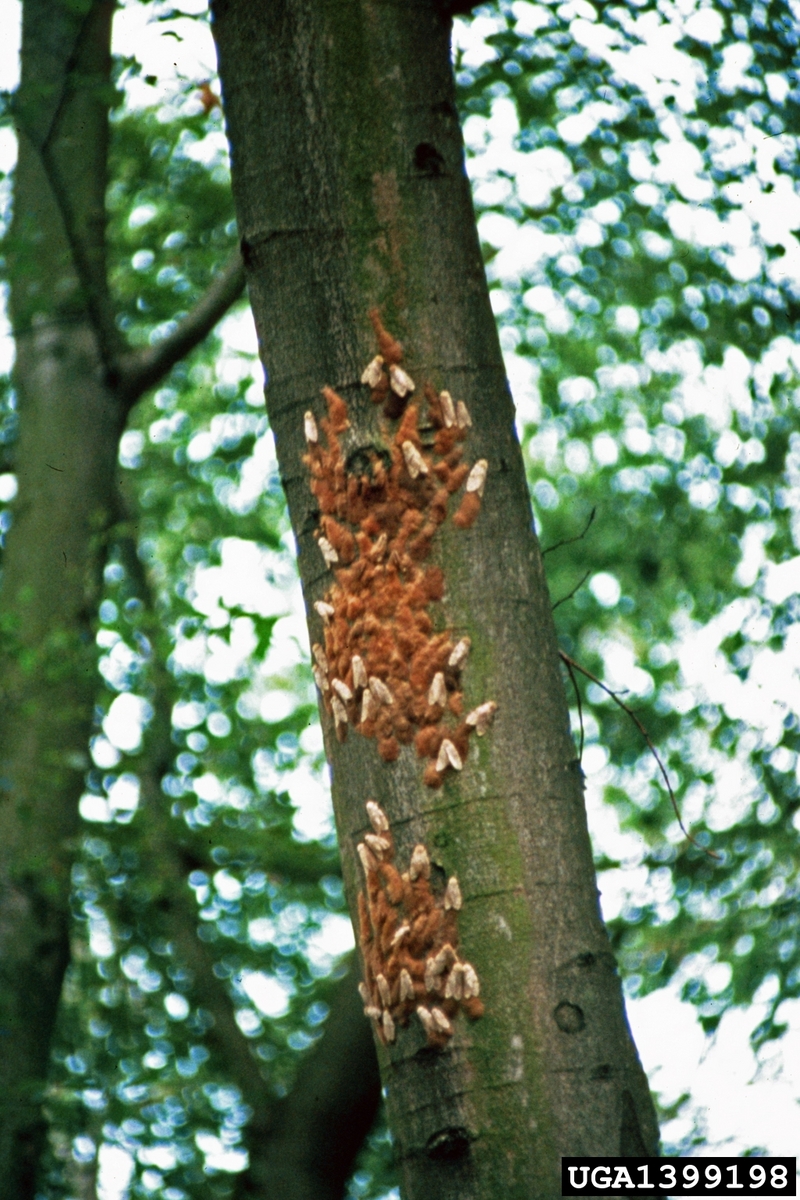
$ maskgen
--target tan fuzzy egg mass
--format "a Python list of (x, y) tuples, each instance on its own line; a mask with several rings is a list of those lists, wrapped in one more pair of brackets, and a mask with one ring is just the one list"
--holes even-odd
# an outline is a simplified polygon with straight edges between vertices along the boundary
[(401, 874), (395, 864), (394, 842), (386, 815), (374, 801), (368, 801), (367, 812), (372, 829), (356, 847), (365, 878), (365, 889), (358, 893), (359, 941), (365, 976), (359, 987), (366, 1015), (373, 1021), (377, 1035), (384, 1044), (395, 1041), (397, 1028), (406, 1027), (413, 1016), (421, 1023), (429, 1045), (443, 1047), (453, 1035), (455, 1018), (461, 1010), (473, 1021), (483, 1015), (479, 978), (473, 965), (459, 958), (458, 914), (463, 902), (457, 876), (451, 876), (441, 898), (431, 888), (430, 859), (425, 845), (415, 845), (407, 870)]
[(303, 418), (307, 449), (304, 458), (321, 514), (316, 536), (320, 554), (335, 581), (315, 607), (323, 623), (323, 641), (313, 646), (316, 678), (325, 710), (333, 717), (336, 736), (344, 741), (351, 725), (364, 736), (376, 739), (380, 756), (389, 763), (398, 757), (401, 745), (414, 743), (418, 756), (429, 761), (422, 777), (431, 788), (440, 786), (445, 772), (462, 770), (472, 733), (483, 733), (496, 707), (490, 701), (483, 704), (480, 725), (464, 718), (461, 673), (468, 660), (469, 640), (433, 628), (432, 607), (443, 599), (446, 581), (441, 568), (428, 563), (437, 530), (448, 519), (450, 498), (460, 491), (463, 496), (452, 518), (457, 527), (468, 528), (478, 517), (487, 477), (487, 462), (463, 463), (463, 444), (472, 425), (465, 404), (426, 385), (426, 443), (420, 437), (420, 407), (412, 398), (416, 384), (401, 368), (403, 348), (383, 327), (376, 312), (371, 315), (380, 351), (366, 367), (361, 379), (394, 427), (383, 426), (384, 453), (373, 450), (360, 456), (361, 470), (348, 470), (340, 439), (349, 426), (347, 404), (330, 388), (323, 388), (328, 414), (319, 420), (308, 411)]

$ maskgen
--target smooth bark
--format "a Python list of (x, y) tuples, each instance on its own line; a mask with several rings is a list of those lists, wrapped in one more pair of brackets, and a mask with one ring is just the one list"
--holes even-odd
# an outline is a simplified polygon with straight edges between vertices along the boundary
[(365, 829), (364, 801), (374, 797), (388, 812), (402, 862), (419, 840), (432, 848), (445, 873), (457, 872), (464, 895), (461, 944), (482, 978), (487, 1014), (437, 1053), (427, 1049), (421, 1027), (413, 1022), (379, 1057), (407, 1200), (487, 1200), (560, 1196), (560, 1156), (656, 1154), (659, 1141), (653, 1107), (626, 1021), (620, 983), (600, 914), (582, 793), (583, 782), (570, 732), (549, 601), (502, 359), (489, 301), (465, 169), (449, 54), (449, 20), (432, 0), (216, 0), (212, 5), (243, 257), (268, 385), (266, 398), (299, 551), (312, 642), (321, 640), (321, 621), (311, 607), (332, 583), (313, 537), (319, 516), (303, 463), (303, 410), (320, 411), (320, 388), (330, 384), (349, 402), (351, 426), (343, 440), (347, 457), (366, 454), (385, 439), (359, 374), (375, 352), (367, 311), (377, 305), (388, 328), (405, 343), (409, 374), (466, 401), (473, 419), (469, 458), (487, 457), (490, 469), (481, 516), (467, 534), (443, 525), (435, 554), (447, 577), (442, 616), (448, 627), (472, 638), (473, 652), (466, 678), (468, 706), (492, 698), (500, 705), (494, 728), (471, 753), (467, 767), (438, 793), (426, 789), (411, 746), (389, 766), (378, 757), (375, 744), (353, 733), (340, 745), (323, 713), (339, 838), (351, 911), (363, 879), (354, 850)]

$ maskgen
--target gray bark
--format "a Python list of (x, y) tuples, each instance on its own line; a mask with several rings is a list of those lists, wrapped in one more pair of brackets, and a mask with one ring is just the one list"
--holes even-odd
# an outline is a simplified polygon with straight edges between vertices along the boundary
[(298, 546), (312, 641), (321, 641), (321, 621), (310, 606), (333, 584), (313, 537), (319, 515), (302, 459), (302, 412), (321, 412), (319, 389), (329, 384), (348, 401), (351, 426), (342, 441), (351, 458), (385, 442), (375, 411), (358, 380), (375, 349), (367, 311), (377, 305), (386, 325), (405, 344), (410, 375), (467, 402), (473, 421), (468, 457), (489, 460), (488, 482), (480, 518), (466, 533), (443, 525), (433, 555), (445, 571), (446, 595), (439, 617), (447, 628), (472, 638), (473, 654), (465, 674), (467, 707), (491, 698), (500, 705), (494, 727), (440, 792), (426, 789), (411, 746), (391, 765), (378, 758), (375, 742), (352, 732), (343, 745), (322, 713), (350, 911), (364, 880), (354, 850), (366, 827), (364, 801), (375, 798), (389, 815), (402, 864), (416, 842), (424, 842), (446, 874), (457, 873), (464, 895), (460, 943), (482, 979), (486, 1014), (438, 1052), (428, 1049), (420, 1026), (412, 1022), (379, 1057), (407, 1200), (558, 1197), (561, 1155), (657, 1154), (658, 1132), (647, 1083), (628, 1029), (620, 984), (600, 914), (582, 793), (582, 778), (569, 728), (553, 623), (502, 359), (489, 302), (468, 186), (449, 55), (449, 22), (432, 0), (273, 0), (215, 0), (212, 8), (232, 157), (234, 193), (250, 293), (268, 384), (266, 398)]

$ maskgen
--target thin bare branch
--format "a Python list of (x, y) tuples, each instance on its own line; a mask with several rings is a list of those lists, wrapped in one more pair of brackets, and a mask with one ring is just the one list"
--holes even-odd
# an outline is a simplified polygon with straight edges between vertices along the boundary
[(612, 690), (596, 676), (569, 656), (563, 650), (559, 650), (559, 655), (572, 675), (573, 670), (578, 671), (602, 689), (628, 716), (634, 723), (644, 739), (659, 768), (665, 783), (678, 824), (685, 837), (694, 845), (710, 857), (719, 860), (720, 855), (704, 847), (688, 832), (683, 823), (677, 801), (665, 767), (644, 725), (634, 711), (620, 698), (619, 694)]
[(561, 598), (552, 605), (552, 611), (554, 611), (562, 604), (574, 597), (586, 581), (591, 573), (591, 570), (588, 570), (574, 587), (568, 594)]
[(563, 547), (574, 543), (583, 539), (588, 532), (596, 516), (596, 507), (593, 507), (585, 526), (581, 533), (572, 537), (561, 540), (541, 552), (543, 557)]
[(240, 252), (237, 248), (224, 267), (220, 270), (194, 308), (178, 325), (174, 332), (154, 345), (136, 353), (124, 356), (119, 362), (116, 390), (126, 408), (132, 407), (145, 392), (160, 382), (174, 365), (182, 359), (203, 340), (243, 293), (245, 284), (245, 274)]
[(573, 666), (570, 660), (562, 654), (562, 660), (564, 662), (572, 683), (575, 694), (579, 716), (580, 728), (579, 762), (582, 762), (582, 757), (584, 746), (585, 736), (581, 695), (576, 680)]

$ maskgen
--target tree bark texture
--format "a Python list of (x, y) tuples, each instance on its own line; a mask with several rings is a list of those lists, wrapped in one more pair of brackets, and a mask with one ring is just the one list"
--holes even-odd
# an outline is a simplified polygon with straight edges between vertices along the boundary
[(489, 301), (468, 184), (449, 53), (449, 19), (434, 0), (214, 0), (212, 11), (232, 159), (234, 194), (250, 293), (267, 380), (267, 403), (297, 541), (312, 643), (322, 641), (322, 621), (312, 607), (334, 582), (314, 538), (320, 516), (304, 464), (303, 412), (324, 413), (319, 390), (329, 384), (348, 402), (351, 426), (340, 440), (349, 463), (386, 444), (386, 433), (359, 377), (376, 350), (367, 312), (374, 306), (404, 346), (409, 375), (465, 401), (473, 419), (468, 456), (488, 460), (486, 492), (478, 522), (466, 532), (442, 525), (433, 554), (444, 571), (447, 593), (435, 619), (473, 644), (464, 680), (468, 708), (490, 698), (499, 704), (494, 727), (478, 742), (474, 738), (462, 773), (450, 772), (441, 791), (428, 789), (411, 745), (387, 765), (371, 741), (351, 730), (344, 745), (335, 740), (332, 720), (322, 712), (350, 910), (364, 881), (355, 849), (367, 830), (364, 801), (376, 799), (387, 813), (402, 865), (417, 842), (427, 845), (436, 870), (458, 875), (463, 895), (461, 950), (478, 969), (486, 1012), (475, 1024), (456, 1021), (456, 1034), (441, 1051), (428, 1047), (421, 1024), (413, 1020), (378, 1054), (407, 1200), (479, 1200), (560, 1196), (560, 1156), (657, 1154), (658, 1132), (647, 1083), (628, 1029), (619, 979), (601, 918), (582, 794), (582, 776), (570, 733), (553, 623), (503, 364)]

